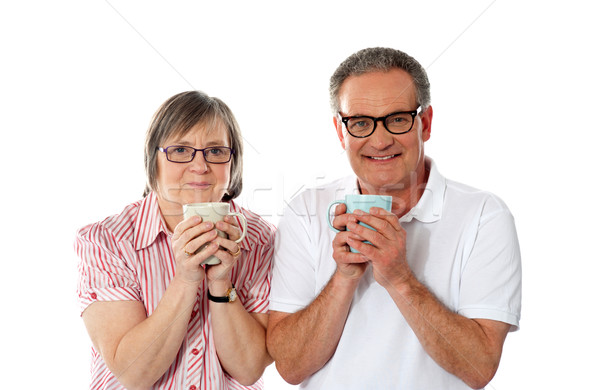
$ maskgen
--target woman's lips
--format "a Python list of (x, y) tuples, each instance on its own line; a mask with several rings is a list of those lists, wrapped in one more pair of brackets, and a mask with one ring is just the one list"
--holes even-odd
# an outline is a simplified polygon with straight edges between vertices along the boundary
[(204, 190), (202, 189), (207, 189), (212, 186), (211, 185), (211, 184), (207, 182), (190, 182), (185, 185), (195, 189), (199, 189)]

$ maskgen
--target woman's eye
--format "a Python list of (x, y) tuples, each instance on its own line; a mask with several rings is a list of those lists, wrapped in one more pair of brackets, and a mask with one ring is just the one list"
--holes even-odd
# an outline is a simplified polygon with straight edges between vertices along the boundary
[(209, 148), (209, 153), (213, 155), (219, 155), (224, 153), (224, 151), (220, 148), (211, 148), (210, 150)]

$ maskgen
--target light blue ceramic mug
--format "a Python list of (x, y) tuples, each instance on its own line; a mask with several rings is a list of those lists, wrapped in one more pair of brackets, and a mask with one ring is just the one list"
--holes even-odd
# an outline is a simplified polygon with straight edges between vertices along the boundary
[[(332, 226), (331, 207), (337, 204), (341, 204), (342, 203), (346, 205), (346, 213), (354, 213), (355, 210), (361, 210), (367, 213), (373, 207), (377, 207), (382, 208), (391, 213), (392, 201), (392, 197), (383, 195), (374, 195), (350, 194), (345, 196), (345, 200), (336, 200), (330, 203), (328, 207), (327, 217), (327, 221), (331, 229), (336, 232), (340, 232), (341, 231)], [(361, 222), (360, 224), (374, 230), (372, 227)], [(351, 247), (351, 252), (358, 253), (358, 251)], [(370, 242), (366, 241), (364, 242), (368, 243)]]

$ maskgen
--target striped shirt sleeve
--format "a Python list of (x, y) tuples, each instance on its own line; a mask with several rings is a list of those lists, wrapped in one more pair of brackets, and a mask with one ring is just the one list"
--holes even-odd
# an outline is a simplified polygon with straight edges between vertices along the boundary
[(247, 312), (268, 313), (269, 299), (271, 283), (270, 281), (272, 272), (272, 262), (274, 250), (274, 239), (275, 227), (255, 214), (243, 208), (242, 210), (248, 221), (246, 237), (242, 246), (245, 255), (239, 260), (243, 260), (242, 264), (238, 263), (239, 269), (234, 272), (238, 275), (232, 275), (233, 279), (236, 280), (236, 287), (241, 300)]
[(129, 248), (116, 240), (113, 234), (100, 223), (96, 223), (85, 227), (78, 231), (75, 242), (75, 250), (79, 258), (78, 268), (79, 272), (79, 279), (77, 289), (78, 299), (80, 307), (80, 315), (92, 302), (99, 301), (142, 300), (139, 283), (135, 271), (128, 260), (134, 253), (133, 248)]

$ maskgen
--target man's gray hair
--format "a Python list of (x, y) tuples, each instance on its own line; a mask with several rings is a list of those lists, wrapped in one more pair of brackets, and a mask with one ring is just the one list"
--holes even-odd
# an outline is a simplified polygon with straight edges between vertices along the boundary
[(344, 81), (351, 76), (357, 76), (366, 73), (376, 71), (381, 71), (385, 72), (396, 68), (406, 71), (412, 78), (415, 88), (417, 99), (417, 104), (421, 106), (423, 110), (429, 106), (430, 102), (430, 84), (425, 70), (418, 61), (404, 52), (394, 49), (377, 47), (363, 49), (353, 54), (341, 63), (333, 74), (330, 79), (330, 105), (335, 116), (340, 111), (339, 96), (339, 91)]

